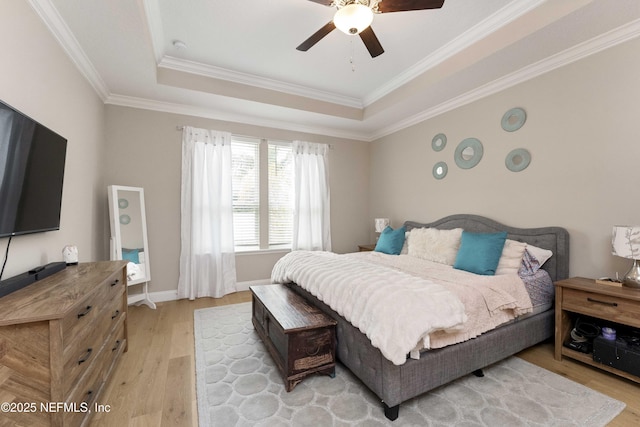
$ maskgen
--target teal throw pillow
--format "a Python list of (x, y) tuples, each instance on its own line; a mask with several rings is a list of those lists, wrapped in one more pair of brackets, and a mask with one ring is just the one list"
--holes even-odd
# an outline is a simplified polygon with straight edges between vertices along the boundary
[(394, 230), (388, 225), (382, 232), (374, 250), (383, 253), (393, 255), (399, 255), (403, 247), (405, 238), (405, 226)]
[(136, 264), (140, 264), (139, 257), (139, 249), (130, 249), (122, 248), (122, 259)]
[(454, 268), (482, 275), (494, 275), (498, 265), (504, 246), (507, 235), (507, 232), (491, 233), (474, 233), (463, 231), (459, 248), (454, 265)]

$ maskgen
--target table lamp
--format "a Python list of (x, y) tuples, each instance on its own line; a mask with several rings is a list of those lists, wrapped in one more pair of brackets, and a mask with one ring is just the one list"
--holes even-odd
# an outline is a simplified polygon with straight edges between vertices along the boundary
[(612, 236), (612, 254), (625, 258), (633, 260), (633, 264), (622, 280), (624, 286), (635, 288), (640, 288), (640, 265), (638, 261), (640, 258), (640, 226), (614, 226)]
[[(390, 224), (390, 220), (387, 218), (376, 218), (374, 221), (375, 228), (375, 232), (378, 234), (382, 233), (383, 230)], [(377, 239), (380, 236), (376, 236), (376, 241)]]

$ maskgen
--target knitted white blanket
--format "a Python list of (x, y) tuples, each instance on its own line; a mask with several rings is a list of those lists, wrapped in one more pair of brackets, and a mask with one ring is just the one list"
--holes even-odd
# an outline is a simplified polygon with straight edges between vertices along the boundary
[(366, 335), (388, 360), (397, 365), (405, 363), (407, 354), (417, 347), (429, 348), (429, 333), (439, 330), (452, 330), (460, 327), (467, 319), (464, 306), (458, 297), (444, 287), (429, 280), (410, 275), (398, 270), (327, 252), (294, 251), (281, 258), (274, 267), (271, 278), (273, 283), (296, 283), (328, 305)]

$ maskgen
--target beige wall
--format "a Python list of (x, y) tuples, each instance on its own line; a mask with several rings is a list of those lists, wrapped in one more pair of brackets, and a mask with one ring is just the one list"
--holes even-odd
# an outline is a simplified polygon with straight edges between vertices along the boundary
[[(68, 244), (78, 245), (80, 262), (106, 258), (107, 254), (103, 249), (103, 226), (106, 204), (98, 195), (98, 189), (102, 187), (100, 158), (103, 145), (104, 123), (104, 106), (89, 84), (83, 78), (36, 14), (26, 1), (0, 1), (0, 38), (4, 41), (0, 56), (0, 99), (68, 139), (61, 217), (61, 229), (57, 231), (14, 237), (11, 244), (8, 260), (3, 278), (14, 276), (36, 266), (56, 261), (62, 261), (62, 248)], [(2, 257), (9, 238), (1, 238), (0, 243)]]
[[(397, 227), (406, 219), (430, 221), (453, 213), (471, 213), (484, 215), (512, 226), (531, 227), (554, 225), (566, 227), (571, 235), (571, 257), (570, 274), (594, 277), (626, 273), (630, 262), (611, 255), (610, 236), (613, 224), (640, 224), (640, 199), (636, 190), (640, 179), (640, 55), (640, 40), (634, 40), (529, 81), (507, 90), (378, 140), (372, 144), (371, 163), (371, 217), (388, 216)], [(484, 145), (484, 157), (474, 169), (462, 170), (455, 165), (453, 155), (457, 144), (466, 137), (477, 137)], [(505, 157), (510, 150), (521, 147), (528, 149), (532, 157), (531, 165), (519, 174), (505, 169)], [(513, 133), (502, 131), (500, 124), (502, 114), (515, 106), (526, 109), (527, 120), (523, 128)], [(439, 161), (447, 161), (449, 174), (439, 182), (432, 177), (432, 166)], [(447, 134), (448, 142), (444, 151), (434, 152), (431, 148), (432, 137), (441, 132)]]
[[(331, 213), (333, 250), (337, 252), (351, 252), (357, 250), (357, 243), (368, 242), (370, 225), (362, 219), (368, 218), (369, 143), (353, 141), (187, 116), (114, 106), (106, 106), (106, 131), (107, 149), (104, 161), (108, 166), (105, 173), (106, 185), (112, 184), (144, 187), (152, 279), (149, 292), (173, 291), (177, 288), (179, 269), (180, 239), (180, 201), (181, 133), (175, 127), (183, 125), (228, 131), (238, 134), (283, 140), (300, 139), (331, 144), (330, 159)], [(236, 264), (238, 281), (242, 282), (268, 279), (273, 265), (283, 253), (256, 255), (238, 255)], [(108, 222), (105, 218), (104, 227), (105, 237), (109, 233)], [(106, 199), (106, 187), (99, 193)]]

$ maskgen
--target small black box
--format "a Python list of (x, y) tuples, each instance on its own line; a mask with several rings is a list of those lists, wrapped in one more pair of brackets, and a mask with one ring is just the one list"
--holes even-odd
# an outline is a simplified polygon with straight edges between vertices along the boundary
[(634, 345), (630, 345), (624, 338), (619, 337), (615, 340), (607, 340), (600, 336), (593, 340), (593, 360), (606, 365), (640, 377), (640, 346)]

